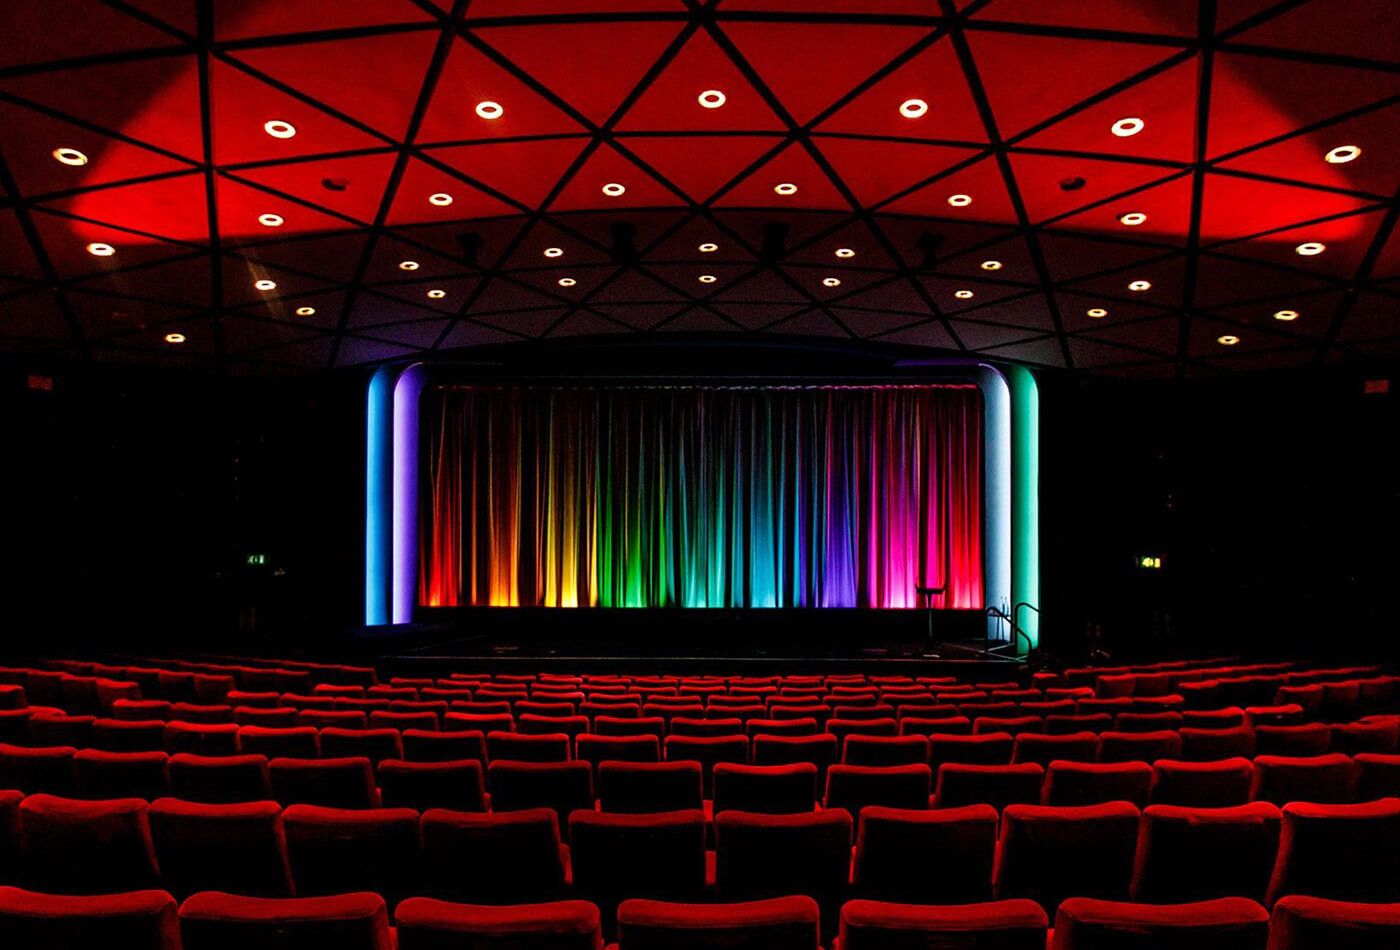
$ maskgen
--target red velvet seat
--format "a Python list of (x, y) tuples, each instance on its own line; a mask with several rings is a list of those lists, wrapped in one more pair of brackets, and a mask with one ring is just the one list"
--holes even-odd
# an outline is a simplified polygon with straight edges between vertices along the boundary
[(566, 827), (568, 815), (577, 809), (591, 809), (594, 805), (591, 767), (585, 762), (531, 762), (493, 761), (488, 770), (488, 787), (491, 793), (493, 810), (500, 812), (550, 807), (557, 814), (562, 828)]
[(817, 767), (819, 785), (824, 787), (827, 769), (838, 761), (839, 745), (836, 737), (825, 734), (801, 736), (784, 736), (756, 735), (752, 741), (752, 765), (777, 765), (809, 762)]
[(598, 802), (601, 811), (619, 813), (655, 813), (702, 808), (704, 797), (701, 768), (698, 762), (643, 763), (603, 762), (598, 767)]
[(401, 732), (404, 760), (412, 762), (452, 762), (467, 759), (478, 760), (484, 769), (487, 761), (485, 735), (479, 731), (447, 731), (406, 729)]
[(283, 814), (289, 859), (298, 896), (315, 896), (366, 890), (380, 894), (391, 904), (422, 891), (419, 812), (405, 808), (345, 809), (293, 804)]
[(1045, 769), (1037, 763), (1025, 763), (1006, 765), (982, 765), (955, 763), (947, 763), (939, 767), (933, 801), (936, 808), (954, 808), (977, 804), (987, 804), (999, 809), (1013, 803), (1036, 804), (1040, 802)]
[(1264, 898), (1279, 845), (1281, 817), (1277, 808), (1269, 803), (1257, 802), (1228, 808), (1190, 808), (1168, 805), (1153, 805), (1144, 809), (1131, 892), (1133, 899), (1157, 903), (1187, 902), (1226, 897)]
[(167, 783), (172, 796), (190, 801), (213, 803), (225, 803), (268, 800), (273, 798), (268, 775), (268, 759), (261, 755), (246, 755), (219, 757), (207, 757), (181, 753), (170, 757), (166, 765)]
[(744, 721), (737, 718), (694, 718), (678, 716), (670, 720), (670, 736), (728, 736), (745, 735)]
[(98, 718), (92, 723), (91, 747), (109, 751), (158, 751), (163, 749), (164, 733), (168, 725), (162, 720), (133, 721)]
[(512, 904), (557, 900), (564, 894), (565, 864), (557, 817), (552, 809), (542, 808), (508, 813), (472, 813), (435, 809), (422, 813), (421, 822), (426, 894), (446, 900), (464, 900), (488, 904)]
[(1017, 735), (1014, 740), (1012, 763), (1035, 763), (1048, 767), (1051, 762), (1059, 760), (1091, 763), (1097, 761), (1099, 742), (1098, 734), (1090, 732), (1082, 732), (1052, 735), (1028, 732)]
[(1048, 735), (1059, 735), (1080, 732), (1091, 732), (1098, 735), (1113, 729), (1113, 716), (1108, 713), (1062, 714), (1053, 713), (1045, 716), (1045, 730)]
[[(72, 746), (79, 749), (91, 746), (92, 725), (97, 719), (93, 716), (72, 716), (60, 713), (46, 713), (32, 716), (27, 720), (27, 741), (21, 740), (19, 744), (40, 747)], [(25, 709), (27, 715), (31, 710)]]
[(1257, 755), (1305, 757), (1326, 754), (1330, 749), (1332, 733), (1330, 727), (1322, 723), (1307, 723), (1298, 725), (1280, 726), (1262, 725), (1255, 727)]
[(1167, 905), (1140, 904), (1072, 897), (1061, 904), (1055, 917), (1052, 950), (1266, 950), (1269, 936), (1269, 914), (1257, 902), (1243, 898), (1224, 898), (1194, 903)]
[(585, 716), (543, 716), (527, 714), (520, 715), (517, 708), (517, 730), (520, 735), (564, 735), (570, 738), (590, 730), (590, 721)]
[(678, 904), (638, 899), (624, 902), (618, 909), (618, 950), (810, 950), (819, 950), (819, 908), (812, 899), (800, 895), (735, 904)]
[(597, 905), (601, 911), (605, 934), (613, 933), (616, 908), (624, 899), (637, 898), (677, 901), (700, 901), (706, 896), (706, 823), (704, 813), (699, 809), (652, 814), (615, 814), (580, 809), (570, 816), (570, 832), (573, 891)]
[[(225, 704), (209, 704), (173, 702), (170, 707), (168, 719), (172, 721), (197, 722), (214, 724), (238, 721), (234, 714), (234, 708)], [(291, 715), (294, 710), (277, 710)], [(278, 724), (291, 725), (290, 721)]]
[(330, 758), (364, 757), (373, 763), (386, 759), (403, 759), (403, 749), (399, 731), (391, 728), (365, 729), (344, 729), (336, 727), (327, 727), (320, 730), (319, 740), (321, 757)]
[(1091, 805), (1115, 801), (1127, 801), (1141, 808), (1146, 806), (1151, 799), (1153, 768), (1141, 762), (1105, 763), (1054, 761), (1048, 767), (1040, 803), (1053, 806)]
[(139, 890), (94, 896), (51, 895), (3, 885), (0, 889), (0, 929), (6, 947), (15, 950), (60, 950), (84, 948), (119, 948), (123, 950), (181, 950), (176, 901), (164, 890)]
[(1331, 740), (1330, 747), (1332, 751), (1353, 756), (1362, 753), (1385, 754), (1395, 754), (1400, 747), (1400, 723), (1391, 718), (1368, 722), (1364, 721), (1336, 724), (1331, 727)]
[(171, 718), (171, 703), (165, 700), (153, 699), (144, 699), (138, 700), (122, 699), (114, 702), (110, 711), (111, 718), (136, 721), (167, 720)]
[(179, 898), (204, 890), (220, 890), (263, 897), (290, 897), (294, 894), (280, 805), (269, 801), (228, 804), (200, 804), (165, 797), (151, 803), (148, 813), (153, 843), (164, 886)]
[(747, 764), (749, 760), (749, 739), (743, 735), (710, 737), (668, 736), (664, 743), (665, 761), (695, 761), (700, 763), (706, 798), (712, 796), (713, 766), (720, 762)]
[(1256, 735), (1253, 727), (1241, 725), (1229, 728), (1210, 728), (1184, 727), (1179, 730), (1182, 740), (1181, 758), (1188, 761), (1214, 761), (1233, 758), (1250, 758), (1256, 753)]
[(488, 758), (491, 763), (502, 762), (560, 763), (569, 761), (571, 741), (569, 736), (562, 733), (525, 735), (518, 733), (494, 731), (487, 733), (487, 748)]
[(1250, 760), (1243, 758), (1231, 758), (1208, 762), (1188, 762), (1171, 759), (1158, 759), (1153, 766), (1153, 782), (1152, 799), (1153, 803), (1205, 808), (1241, 805), (1249, 801), (1254, 778), (1254, 766)]
[(0, 743), (0, 788), (15, 789), (29, 794), (44, 793), (59, 795), (71, 795), (73, 790), (73, 769), (72, 762), (77, 750), (70, 746), (41, 747), (33, 748)]
[(901, 717), (899, 721), (900, 735), (917, 735), (929, 738), (935, 735), (972, 735), (972, 721), (966, 717), (952, 714), (940, 716), (913, 716)]
[(1316, 897), (1292, 895), (1280, 899), (1273, 907), (1268, 950), (1393, 950), (1400, 945), (1400, 903), (1375, 904), (1339, 901)]
[(368, 728), (367, 712), (348, 709), (321, 710), (313, 709), (302, 709), (296, 712), (293, 723), (286, 724), (312, 726), (319, 729), (334, 728), (352, 730), (363, 730)]
[(286, 728), (298, 725), (317, 727), (322, 723), (301, 721), (299, 711), (290, 707), (257, 707), (242, 706), (231, 709), (231, 720), (240, 725), (256, 725), (275, 728)]
[(402, 731), (407, 729), (434, 732), (440, 730), (440, 718), (436, 712), (426, 710), (418, 711), (396, 710), (372, 710), (369, 714), (368, 726), (370, 730), (387, 729)]
[(19, 883), (36, 890), (61, 894), (106, 894), (160, 886), (159, 876), (147, 818), (147, 802), (134, 798), (82, 801), (37, 793), (22, 800), (18, 810), (20, 857), (16, 867)]
[(184, 902), (178, 913), (184, 950), (394, 950), (385, 900), (372, 893), (353, 893), (334, 896), (277, 899), (239, 896), (210, 890), (193, 896)]
[(166, 767), (168, 756), (163, 752), (106, 752), (99, 750), (85, 749), (77, 752), (72, 759), (74, 797), (96, 799), (133, 797), (152, 801), (167, 794)]
[(311, 726), (288, 727), (239, 726), (237, 736), (238, 752), (242, 754), (260, 754), (268, 757), (315, 758), (320, 755), (319, 732)]
[(493, 732), (513, 732), (515, 728), (514, 717), (510, 714), (508, 705), (500, 712), (469, 713), (454, 711), (462, 704), (453, 702), (454, 710), (443, 717), (442, 728), (443, 732), (479, 732), (486, 736)]
[(826, 808), (843, 809), (857, 816), (861, 808), (870, 805), (915, 809), (928, 806), (929, 798), (932, 791), (932, 774), (928, 766), (920, 765), (877, 767), (834, 765), (828, 770), (823, 801)]
[(1369, 801), (1384, 797), (1400, 797), (1400, 754), (1359, 753), (1354, 758), (1358, 771), (1357, 797), (1359, 801)]
[(996, 889), (997, 898), (1023, 897), (1039, 901), (1049, 912), (1068, 896), (1088, 896), (1109, 899), (1127, 899), (1132, 872), (1140, 811), (1124, 801), (1097, 805), (1065, 807), (1012, 804), (1003, 811), (1001, 833), (998, 845), (998, 873)]
[(1145, 761), (1149, 763), (1162, 758), (1180, 759), (1182, 742), (1179, 732), (1174, 730), (1164, 730), (1151, 732), (1127, 733), (1116, 731), (1107, 731), (1100, 734), (1099, 762)]
[(597, 907), (585, 901), (574, 900), (500, 907), (455, 903), (416, 896), (400, 903), (394, 911), (398, 950), (526, 950), (603, 950), (600, 914)]
[(1041, 733), (1045, 731), (1044, 721), (1040, 716), (1030, 715), (1009, 715), (1005, 716), (978, 716), (973, 718), (973, 735), (1006, 734), (1014, 738), (1026, 733)]
[(768, 766), (750, 766), (731, 763), (717, 763), (714, 768), (713, 813), (718, 814), (726, 809), (769, 814), (785, 814), (809, 812), (816, 808), (817, 796), (817, 768), (809, 763)]
[(1044, 910), (1031, 900), (1012, 900), (945, 906), (924, 906), (869, 900), (854, 900), (846, 903), (841, 915), (840, 936), (834, 946), (835, 950), (930, 950), (934, 948), (956, 948), (960, 950), (1045, 950), (1048, 919)]
[(926, 737), (918, 735), (892, 736), (872, 736), (856, 734), (848, 736), (842, 745), (842, 763), (849, 765), (876, 766), (893, 766), (915, 764), (926, 764), (928, 759), (928, 741)]
[(992, 877), (998, 822), (998, 812), (989, 805), (975, 805), (941, 810), (906, 810), (872, 806), (864, 808), (859, 815), (852, 878), (852, 894), (874, 900), (929, 904), (973, 903), (992, 899)]
[(230, 723), (215, 724), (199, 723), (189, 723), (176, 721), (166, 723), (161, 741), (167, 753), (190, 753), (210, 756), (231, 755), (239, 753), (237, 741), (238, 725)]
[(1269, 885), (1267, 903), (1272, 905), (1278, 898), (1295, 893), (1340, 900), (1384, 903), (1400, 901), (1400, 798), (1387, 798), (1362, 804), (1334, 805), (1297, 802), (1283, 806), (1283, 828), (1278, 854)]
[(1115, 718), (1115, 731), (1129, 733), (1138, 733), (1175, 730), (1182, 728), (1183, 718), (1180, 712), (1121, 712)]
[(654, 736), (603, 736), (583, 733), (575, 738), (577, 760), (589, 762), (596, 772), (600, 762), (606, 761), (654, 763), (660, 761), (660, 740)]
[(1281, 805), (1297, 801), (1328, 803), (1346, 803), (1354, 800), (1358, 776), (1358, 770), (1350, 758), (1339, 753), (1300, 757), (1265, 755), (1256, 756), (1254, 760), (1255, 777), (1251, 790), (1252, 799)]
[(745, 722), (745, 733), (751, 738), (762, 735), (767, 736), (817, 736), (819, 727), (816, 719), (811, 717), (791, 719), (751, 719)]
[(929, 765), (934, 772), (944, 763), (991, 765), (1001, 765), (1010, 764), (1014, 746), (1014, 738), (1006, 732), (971, 735), (933, 734), (929, 736)]
[(610, 715), (594, 717), (593, 726), (593, 733), (602, 736), (627, 736), (646, 735), (655, 736), (660, 743), (666, 733), (666, 721), (660, 717), (623, 717)]
[(379, 787), (382, 806), (386, 808), (410, 808), (422, 811), (432, 808), (444, 808), (462, 811), (486, 811), (488, 802), (485, 787), (485, 775), (481, 763), (474, 758), (456, 761), (436, 762), (413, 762), (397, 760), (381, 760), (376, 767), (376, 777)]
[(380, 804), (370, 761), (367, 757), (349, 757), (314, 759), (280, 757), (268, 761), (268, 772), (273, 799), (286, 806), (297, 804), (319, 805), (334, 808), (372, 808)]

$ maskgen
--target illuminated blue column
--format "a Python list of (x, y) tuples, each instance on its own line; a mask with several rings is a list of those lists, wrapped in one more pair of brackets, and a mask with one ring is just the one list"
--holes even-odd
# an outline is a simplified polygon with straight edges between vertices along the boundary
[(1010, 385), (1013, 450), (1012, 526), (1013, 606), (1026, 604), (1037, 609), (1022, 608), (1015, 618), (1027, 635), (1033, 647), (1038, 644), (1040, 621), (1039, 502), (1039, 436), (1040, 425), (1038, 385), (1031, 371), (1022, 366), (1011, 366), (1005, 372)]
[[(985, 603), (1009, 616), (1012, 604), (1012, 545), (1011, 541), (1012, 491), (1012, 428), (1010, 391), (1006, 379), (998, 369), (982, 363), (973, 371), (984, 403), (984, 539), (983, 546)], [(987, 634), (989, 639), (1007, 640), (1013, 636), (1009, 625), (1002, 619), (988, 615)]]
[(390, 622), (397, 624), (412, 622), (417, 592), (418, 558), (418, 501), (419, 403), (427, 372), (424, 364), (414, 364), (399, 375), (393, 391), (392, 584)]
[(372, 375), (367, 392), (366, 437), (365, 620), (366, 625), (388, 624), (391, 585), (390, 570), (392, 555), (391, 515), (392, 511), (392, 446), (393, 382), (397, 370), (382, 366)]

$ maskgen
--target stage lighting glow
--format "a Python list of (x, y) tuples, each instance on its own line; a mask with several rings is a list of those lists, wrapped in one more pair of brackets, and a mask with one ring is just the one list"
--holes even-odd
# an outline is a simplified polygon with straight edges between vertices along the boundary
[(1234, 346), (1240, 342), (1240, 337), (1232, 334), (1226, 334), (1217, 338), (1217, 342), (1224, 346)]
[(452, 195), (445, 193), (436, 193), (429, 196), (428, 201), (435, 206), (444, 207), (451, 205), (454, 199)]
[(986, 260), (981, 263), (981, 269), (989, 271), (996, 271), (1002, 269), (1003, 265), (1002, 262), (995, 260)]
[(265, 132), (270, 136), (280, 139), (289, 139), (293, 137), (297, 134), (296, 128), (288, 121), (272, 119), (265, 122), (264, 127)]
[(823, 285), (829, 288), (834, 288), (841, 285), (841, 279), (834, 277), (827, 277), (822, 280)]
[(1131, 281), (1128, 285), (1128, 289), (1133, 292), (1144, 292), (1151, 289), (1151, 282), (1140, 279)]
[(915, 119), (920, 118), (928, 112), (929, 106), (925, 100), (918, 98), (911, 98), (900, 104), (899, 111), (902, 116), (909, 119)]
[(955, 194), (947, 197), (947, 203), (953, 207), (965, 207), (971, 204), (973, 200), (971, 196), (966, 194)]
[(184, 334), (177, 332), (173, 332), (165, 335), (163, 340), (168, 344), (175, 345), (179, 345), (186, 342), (186, 338)]
[(615, 182), (611, 182), (603, 185), (601, 190), (603, 194), (612, 197), (617, 197), (623, 195), (626, 190), (625, 185)]
[(1299, 256), (1315, 256), (1323, 253), (1326, 249), (1326, 245), (1320, 242), (1306, 242), (1296, 246), (1295, 251)]
[(1119, 220), (1122, 225), (1132, 227), (1143, 224), (1147, 219), (1147, 215), (1142, 212), (1129, 212), (1124, 214), (1120, 215)]
[(257, 279), (254, 284), (255, 288), (260, 291), (268, 291), (275, 290), (277, 286), (276, 282), (270, 279)]
[(1086, 312), (1087, 316), (1094, 319), (1100, 319), (1105, 317), (1108, 315), (1108, 311), (1104, 308), (1094, 307), (1096, 308), (1089, 308)]
[(843, 247), (835, 250), (834, 254), (837, 258), (844, 259), (849, 259), (854, 257), (856, 253), (852, 248)]
[(573, 277), (561, 277), (557, 282), (559, 286), (567, 288), (575, 286), (577, 282)]
[(716, 109), (722, 107), (726, 101), (726, 96), (721, 90), (707, 90), (699, 94), (698, 101), (701, 106), (707, 109)]
[(1360, 156), (1361, 150), (1359, 146), (1351, 145), (1342, 145), (1329, 150), (1324, 157), (1326, 162), (1334, 164), (1342, 164), (1351, 162)]
[(717, 278), (715, 275), (703, 274), (697, 278), (699, 282), (707, 284), (716, 282)]
[(65, 147), (56, 148), (52, 153), (53, 157), (61, 163), (72, 166), (79, 166), (86, 165), (89, 160), (86, 154), (76, 149)]
[(960, 299), (971, 299), (975, 296), (973, 290), (961, 289), (954, 292), (954, 297)]
[(411, 260), (404, 260), (399, 263), (399, 269), (406, 271), (416, 271), (420, 266), (418, 262)]
[(1115, 121), (1111, 127), (1112, 134), (1118, 137), (1130, 137), (1142, 131), (1145, 126), (1144, 120), (1138, 117), (1125, 117)]
[(286, 221), (281, 215), (273, 213), (264, 213), (259, 215), (258, 220), (260, 224), (266, 227), (273, 228), (282, 226)]
[(427, 291), (427, 297), (431, 299), (441, 299), (446, 297), (446, 291), (441, 289), (431, 289)]
[(115, 254), (116, 250), (114, 246), (101, 242), (94, 242), (87, 245), (86, 249), (89, 254), (99, 257), (109, 257)]
[(1298, 311), (1289, 309), (1284, 309), (1275, 312), (1273, 315), (1276, 320), (1287, 322), (1297, 320), (1300, 315)]
[(711, 253), (716, 252), (719, 248), (718, 244), (711, 242), (700, 243), (697, 249), (700, 253)]
[(773, 190), (778, 194), (784, 196), (789, 196), (795, 194), (798, 189), (796, 184), (788, 182), (784, 182), (775, 185)]
[(478, 116), (487, 120), (494, 120), (499, 118), (503, 115), (504, 111), (503, 107), (496, 101), (486, 100), (478, 103), (475, 107), (475, 111)]
[(549, 247), (544, 249), (543, 254), (546, 258), (558, 258), (563, 256), (564, 252), (562, 248), (558, 247)]
[(315, 308), (310, 306), (302, 306), (295, 309), (295, 314), (299, 316), (310, 316), (315, 314), (316, 312)]

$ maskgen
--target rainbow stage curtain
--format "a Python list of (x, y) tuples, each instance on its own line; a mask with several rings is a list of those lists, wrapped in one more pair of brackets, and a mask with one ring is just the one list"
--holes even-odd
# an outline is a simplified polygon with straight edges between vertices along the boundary
[(936, 607), (979, 608), (983, 605), (981, 538), (982, 412), (980, 394), (973, 386), (728, 387), (724, 386), (535, 387), (521, 386), (436, 387), (424, 392), (422, 405), (423, 471), (419, 596), (425, 606), (667, 607), (838, 607), (905, 608), (922, 606), (917, 587), (946, 587), (947, 595), (932, 598)]

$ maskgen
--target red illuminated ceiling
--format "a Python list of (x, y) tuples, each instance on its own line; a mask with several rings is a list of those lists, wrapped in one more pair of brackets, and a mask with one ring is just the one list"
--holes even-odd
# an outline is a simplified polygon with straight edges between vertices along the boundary
[[(1388, 3), (1319, 0), (829, 0), (69, 0), (0, 6), (0, 351), (54, 350), (97, 359), (206, 364), (235, 373), (339, 366), (514, 339), (607, 333), (732, 332), (871, 338), (1140, 378), (1304, 365), (1335, 359), (1400, 355), (1400, 145), (1400, 29)], [(631, 226), (633, 253), (614, 247), (617, 224)], [(777, 251), (765, 253), (765, 231), (787, 229)], [(1361, 149), (1351, 162), (1323, 160), (1345, 145)], [(59, 147), (83, 153), (85, 165), (56, 161)], [(1123, 119), (1142, 120), (1138, 134), (1114, 134)]]

